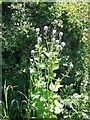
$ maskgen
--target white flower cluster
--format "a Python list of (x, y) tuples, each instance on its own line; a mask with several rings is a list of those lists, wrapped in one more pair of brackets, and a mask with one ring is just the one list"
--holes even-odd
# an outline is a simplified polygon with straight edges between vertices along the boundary
[(31, 50), (31, 55), (34, 55), (35, 51), (33, 50)]
[(39, 47), (38, 43), (37, 45), (36, 43), (35, 48), (38, 49)]
[(36, 28), (36, 34), (38, 35), (40, 31), (40, 28)]
[(60, 31), (59, 36), (63, 36), (63, 32), (61, 32)]
[(48, 30), (48, 26), (44, 26), (44, 30), (47, 31)]
[(39, 32), (40, 30), (40, 28), (36, 28), (36, 32)]
[(54, 30), (52, 32), (54, 36), (56, 34), (56, 30)]
[(40, 37), (37, 38), (38, 42), (42, 42), (42, 38)]
[(56, 46), (57, 50), (62, 50), (65, 46), (66, 45), (65, 42), (61, 42), (61, 45), (60, 43), (59, 45), (60, 41), (58, 40), (56, 40), (57, 45), (56, 43), (55, 48)]
[(66, 45), (65, 42), (62, 42), (61, 45), (63, 47)]

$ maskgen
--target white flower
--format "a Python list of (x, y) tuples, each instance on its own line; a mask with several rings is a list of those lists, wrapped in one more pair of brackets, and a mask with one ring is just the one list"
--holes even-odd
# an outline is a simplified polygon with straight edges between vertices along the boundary
[(60, 31), (59, 36), (63, 36), (63, 32), (61, 32)]
[(59, 45), (57, 46), (58, 50), (62, 50), (63, 49), (61, 45)]
[(47, 50), (44, 46), (43, 51), (47, 51)]
[(65, 46), (65, 42), (62, 42), (61, 45), (63, 48)]
[(56, 92), (58, 91), (58, 88), (56, 87), (55, 86), (52, 82), (49, 86), (49, 89)]
[(44, 30), (47, 31), (48, 30), (48, 26), (44, 26)]
[(35, 48), (39, 48), (39, 45), (37, 44), (36, 43)]
[(57, 25), (58, 22), (59, 21), (55, 19), (54, 21)]
[(40, 28), (36, 28), (36, 32), (39, 32), (40, 30)]
[(59, 101), (57, 100), (54, 101), (55, 105), (55, 113), (58, 114), (63, 111), (63, 104), (59, 103)]
[(42, 42), (42, 38), (40, 37), (39, 37), (36, 39), (40, 42)]
[(59, 107), (55, 107), (55, 113), (58, 114), (61, 112), (60, 108)]
[(34, 50), (31, 50), (31, 51), (32, 56), (35, 52)]
[(55, 34), (56, 32), (56, 30), (53, 30), (52, 33)]

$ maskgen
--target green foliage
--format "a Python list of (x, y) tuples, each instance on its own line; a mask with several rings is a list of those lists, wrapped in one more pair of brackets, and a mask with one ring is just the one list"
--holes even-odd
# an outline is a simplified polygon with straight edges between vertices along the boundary
[[(36, 2), (32, 3), (26, 2), (27, 3), (22, 2), (20, 3), (2, 2), (2, 25), (3, 33), (2, 48), (3, 46), (2, 53), (3, 75), (2, 79), (3, 83), (3, 88), (5, 87), (4, 82), (7, 81), (7, 86), (4, 90), (3, 99), (1, 103), (2, 105), (2, 109), (4, 110), (2, 118), (12, 119), (14, 113), (14, 109), (13, 105), (17, 105), (15, 118), (25, 118), (29, 119), (30, 117), (51, 118), (49, 117), (55, 118), (59, 118), (74, 119), (90, 119), (90, 98), (89, 96), (90, 92), (89, 74), (90, 70), (89, 69), (90, 60), (89, 50), (90, 52), (88, 33), (89, 28), (88, 11), (88, 6), (87, 8), (88, 3), (84, 2), (73, 2), (51, 3), (40, 3)], [(17, 86), (13, 90), (13, 98), (10, 90), (8, 93), (8, 88), (11, 86)], [(61, 39), (59, 34), (61, 30), (64, 33)], [(12, 105), (12, 111), (9, 110)], [(42, 40), (40, 43), (36, 42)], [(40, 28), (40, 32), (38, 29), (35, 28)], [(69, 67), (73, 67), (72, 69)], [(53, 42), (58, 41), (55, 43)]]

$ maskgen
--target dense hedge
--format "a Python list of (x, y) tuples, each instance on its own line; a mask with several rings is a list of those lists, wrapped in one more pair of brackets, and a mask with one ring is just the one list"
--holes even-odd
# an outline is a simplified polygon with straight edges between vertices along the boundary
[[(89, 70), (88, 66), (89, 60), (88, 54), (89, 48), (87, 34), (89, 26), (88, 13), (88, 9), (87, 5), (88, 3), (83, 2), (73, 3), (75, 2), (69, 3), (66, 2), (58, 4), (60, 3), (3, 3), (2, 5), (3, 37), (2, 45), (3, 49), (2, 48), (3, 70), (3, 86), (5, 81), (7, 81), (7, 85), (12, 84), (10, 85), (16, 86), (15, 89), (16, 90), (22, 91), (25, 95), (28, 95), (29, 81), (30, 78), (29, 73), (30, 62), (29, 62), (31, 55), (31, 50), (36, 48), (35, 47), (36, 42), (37, 44), (35, 31), (36, 27), (41, 29), (41, 33), (39, 34), (44, 34), (43, 27), (46, 26), (50, 26), (51, 29), (54, 29), (55, 26), (52, 26), (54, 20), (58, 20), (58, 23), (55, 29), (57, 30), (57, 40), (58, 38), (58, 34), (61, 30), (63, 33), (62, 41), (66, 42), (65, 51), (61, 53), (64, 56), (69, 56), (69, 60), (72, 61), (73, 65), (74, 66), (72, 70), (69, 74), (69, 77), (65, 77), (62, 82), (65, 86), (68, 85), (73, 85), (70, 90), (75, 89), (73, 90), (75, 91), (71, 93), (76, 93), (81, 94), (83, 90), (84, 91), (86, 90), (89, 79)], [(57, 71), (58, 76), (64, 74), (65, 69), (61, 67), (60, 66), (59, 71)], [(18, 100), (21, 101), (21, 97), (14, 94), (14, 97), (17, 97)], [(51, 31), (49, 31), (49, 36), (51, 33)], [(11, 97), (10, 95), (10, 99), (12, 99)], [(63, 90), (64, 92), (64, 87)]]

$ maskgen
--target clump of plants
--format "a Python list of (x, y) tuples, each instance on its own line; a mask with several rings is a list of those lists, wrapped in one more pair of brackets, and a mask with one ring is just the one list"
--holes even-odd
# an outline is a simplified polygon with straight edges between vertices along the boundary
[(5, 80), (3, 92), (4, 96), (3, 101), (0, 100), (0, 111), (1, 109), (0, 114), (0, 119), (5, 119), (10, 120), (12, 118), (12, 114), (13, 116), (14, 114), (13, 119), (18, 116), (18, 112), (14, 112), (16, 111), (19, 111), (19, 105), (17, 100), (15, 99), (10, 100), (12, 99), (10, 98), (9, 98), (11, 94), (11, 97), (14, 90), (14, 87), (10, 85), (7, 86), (6, 82)]
[[(73, 66), (72, 62), (69, 62), (68, 60), (68, 56), (65, 55), (65, 56), (62, 55), (62, 51), (63, 51), (65, 46), (66, 46), (65, 42), (61, 42), (61, 41), (63, 34), (60, 30), (58, 35), (57, 36), (57, 31), (55, 28), (55, 24), (59, 23), (58, 22), (56, 19), (54, 22), (54, 25), (52, 30), (51, 35), (48, 35), (48, 31), (50, 31), (50, 29), (48, 26), (44, 26), (44, 34), (40, 34), (40, 28), (36, 28), (37, 43), (34, 50), (31, 50), (30, 66), (29, 71), (30, 69), (30, 86), (28, 92), (28, 98), (29, 98), (27, 111), (27, 115), (28, 119), (35, 117), (38, 118), (57, 118), (57, 115), (64, 112), (64, 105), (63, 101), (60, 96), (59, 91), (63, 86), (64, 85), (60, 84), (62, 79), (63, 79), (66, 77), (67, 77)], [(61, 63), (64, 68), (66, 66), (68, 69), (65, 71), (61, 73), (60, 72), (61, 77), (56, 75), (58, 74), (55, 72), (59, 69), (61, 69), (60, 68)]]

